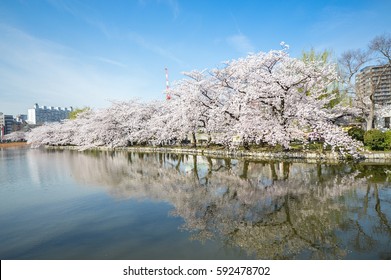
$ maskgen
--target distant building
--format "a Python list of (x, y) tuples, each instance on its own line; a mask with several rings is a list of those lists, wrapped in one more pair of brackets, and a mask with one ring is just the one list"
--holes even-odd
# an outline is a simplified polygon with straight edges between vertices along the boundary
[(374, 102), (376, 106), (375, 113), (375, 127), (379, 129), (390, 129), (390, 123), (391, 113), (389, 108), (391, 108), (391, 65), (388, 64), (380, 66), (369, 66), (364, 68), (357, 74), (356, 79), (356, 89), (357, 93), (368, 95), (374, 91)]
[(19, 114), (14, 118), (13, 122), (13, 126), (12, 131), (14, 132), (19, 131), (23, 131), (28, 129), (29, 128), (26, 121), (27, 121), (27, 115)]
[(27, 123), (32, 124), (39, 125), (48, 122), (58, 122), (65, 119), (69, 118), (69, 113), (74, 110), (71, 106), (69, 110), (68, 108), (53, 107), (41, 106), (40, 108), (36, 102), (33, 109), (28, 109), (28, 112)]
[(24, 114), (20, 114), (16, 116), (15, 121), (19, 123), (27, 122), (27, 115)]
[(11, 115), (6, 115), (0, 112), (0, 134), (1, 140), (3, 136), (12, 132), (13, 126), (13, 116)]
[(356, 88), (357, 92), (366, 93), (370, 93), (374, 90), (374, 98), (375, 104), (384, 106), (385, 105), (391, 105), (391, 66), (388, 64), (381, 66), (369, 66), (362, 69), (356, 76)]

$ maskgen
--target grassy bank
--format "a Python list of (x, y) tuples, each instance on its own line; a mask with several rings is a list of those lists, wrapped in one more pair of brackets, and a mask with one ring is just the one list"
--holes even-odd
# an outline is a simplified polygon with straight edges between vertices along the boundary
[[(193, 148), (189, 147), (154, 147), (150, 146), (136, 147), (116, 147), (118, 148), (102, 147), (88, 148), (84, 149), (76, 146), (46, 146), (47, 149), (63, 150), (90, 151), (121, 151), (143, 153), (169, 153), (193, 155), (199, 155), (215, 157), (250, 159), (255, 160), (296, 160), (310, 162), (326, 161), (327, 162), (338, 162), (352, 159), (344, 158), (339, 154), (326, 151), (321, 152), (317, 151), (299, 151), (301, 152), (290, 151), (281, 152), (275, 151), (254, 151), (218, 149), (202, 147)], [(391, 163), (391, 152), (372, 152), (368, 151), (362, 153), (360, 159), (367, 162), (382, 163)]]
[(11, 142), (7, 143), (0, 143), (0, 148), (4, 148), (19, 147), (27, 146), (27, 143), (25, 142)]

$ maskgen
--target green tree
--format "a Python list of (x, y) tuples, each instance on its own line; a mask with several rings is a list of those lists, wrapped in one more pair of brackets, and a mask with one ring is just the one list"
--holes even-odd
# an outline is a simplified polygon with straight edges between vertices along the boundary
[(372, 129), (365, 132), (364, 137), (364, 144), (367, 146), (372, 150), (383, 150), (384, 148), (385, 135), (384, 134), (382, 131), (376, 129)]
[(81, 108), (77, 108), (70, 112), (69, 115), (69, 119), (73, 120), (76, 119), (79, 114), (83, 112), (91, 110), (91, 108), (86, 106), (86, 107)]
[(364, 141), (364, 137), (365, 131), (361, 128), (357, 127), (353, 127), (348, 130), (348, 135), (352, 137), (354, 139), (362, 142)]
[(328, 50), (324, 50), (323, 52), (316, 52), (315, 49), (312, 48), (308, 51), (302, 51), (302, 55), (301, 60), (307, 63), (310, 62), (318, 61), (322, 61), (324, 65), (325, 64), (329, 62), (330, 62), (332, 56), (332, 52)]
[[(346, 91), (340, 90), (340, 86), (338, 82), (334, 82), (328, 89), (325, 89), (325, 93), (323, 97), (324, 99), (331, 94), (336, 97), (332, 100), (325, 106), (328, 108), (333, 108), (340, 104), (344, 106), (350, 106), (351, 101)], [(315, 51), (312, 47), (309, 51), (302, 51), (302, 55), (300, 59), (304, 62), (308, 63), (316, 61), (322, 63), (322, 65), (333, 62), (332, 51), (326, 49), (320, 52)]]
[(387, 150), (391, 150), (391, 130), (387, 130), (389, 131), (384, 132), (384, 139), (385, 137), (384, 144), (384, 149)]

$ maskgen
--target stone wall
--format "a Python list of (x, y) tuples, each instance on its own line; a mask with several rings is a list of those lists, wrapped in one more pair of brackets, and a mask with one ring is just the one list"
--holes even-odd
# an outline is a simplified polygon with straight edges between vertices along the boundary
[[(341, 161), (345, 159), (338, 153), (326, 152), (323, 153), (317, 152), (256, 152), (236, 150), (231, 151), (222, 149), (221, 150), (202, 148), (171, 147), (123, 147), (119, 148), (101, 147), (88, 149), (86, 150), (118, 151), (140, 152), (145, 153), (174, 153), (178, 154), (201, 155), (216, 157), (250, 158), (251, 159), (296, 159), (310, 161), (317, 161), (321, 160), (330, 161)], [(360, 154), (360, 160), (375, 162), (391, 162), (391, 152), (373, 152), (367, 151)], [(45, 146), (49, 149), (56, 149), (85, 150), (80, 147), (74, 146)]]

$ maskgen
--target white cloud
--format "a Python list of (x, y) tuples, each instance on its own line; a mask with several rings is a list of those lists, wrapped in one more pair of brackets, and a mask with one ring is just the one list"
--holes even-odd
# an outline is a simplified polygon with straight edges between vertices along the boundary
[[(157, 0), (158, 3), (162, 3), (167, 6), (168, 6), (172, 13), (175, 20), (179, 15), (180, 11), (180, 9), (179, 4), (177, 0)], [(139, 5), (140, 4), (145, 6), (146, 2), (146, 0), (142, 0), (144, 1), (139, 1)]]
[[(86, 105), (94, 107), (107, 106), (108, 100), (121, 99), (127, 99), (145, 94), (145, 90), (148, 86), (148, 80), (139, 73), (135, 75), (136, 71), (117, 61), (102, 57), (91, 58), (68, 47), (34, 37), (18, 29), (5, 25), (0, 24), (0, 82), (0, 110), (10, 114), (23, 113), (36, 102), (50, 106), (72, 106), (76, 107)], [(5, 107), (5, 104), (14, 104), (11, 106)], [(106, 66), (102, 65), (99, 61), (104, 62)]]
[(172, 12), (175, 19), (178, 17), (180, 10), (178, 2), (175, 0), (166, 0), (167, 4), (170, 8)]
[(137, 44), (139, 46), (156, 54), (160, 56), (174, 61), (179, 64), (183, 64), (183, 61), (177, 57), (171, 52), (170, 51), (159, 46), (155, 44), (148, 42), (144, 37), (139, 34), (135, 32), (131, 32), (130, 34), (129, 32), (129, 39), (133, 42)]
[(87, 5), (85, 2), (75, 1), (52, 0), (47, 0), (48, 3), (57, 9), (65, 12), (70, 14), (75, 17), (83, 21), (90, 26), (96, 28), (101, 32), (108, 38), (114, 37), (116, 33), (115, 34), (115, 30), (110, 29), (104, 22), (99, 19), (99, 15), (95, 9), (91, 6)]
[(95, 57), (95, 59), (97, 59), (99, 61), (112, 65), (124, 68), (125, 68), (129, 67), (125, 64), (118, 61), (107, 58), (101, 57)]
[(227, 38), (227, 42), (237, 51), (243, 54), (246, 54), (250, 52), (254, 52), (254, 47), (249, 39), (249, 38), (242, 34), (235, 34), (237, 35), (233, 35)]

